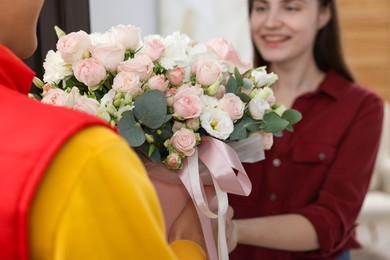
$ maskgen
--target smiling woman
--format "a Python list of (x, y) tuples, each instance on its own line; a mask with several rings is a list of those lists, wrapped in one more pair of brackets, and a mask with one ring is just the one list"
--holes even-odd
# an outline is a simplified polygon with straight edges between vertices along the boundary
[[(245, 164), (245, 168), (253, 184), (252, 194), (247, 198), (234, 196), (229, 196), (236, 218), (231, 226), (229, 244), (240, 244), (231, 254), (231, 259), (300, 259), (305, 258), (336, 259), (343, 254), (348, 254), (349, 249), (360, 247), (353, 234), (356, 219), (367, 191), (378, 148), (383, 114), (382, 100), (373, 92), (353, 82), (353, 77), (344, 63), (340, 42), (335, 0), (249, 0), (250, 24), (255, 56), (254, 60), (255, 66), (267, 65), (269, 69), (280, 77), (273, 90), (277, 101), (302, 112), (303, 118), (292, 133), (284, 134), (282, 138), (275, 139), (273, 148), (265, 153), (266, 160), (257, 163)], [(360, 137), (362, 130), (371, 137), (362, 141)]]

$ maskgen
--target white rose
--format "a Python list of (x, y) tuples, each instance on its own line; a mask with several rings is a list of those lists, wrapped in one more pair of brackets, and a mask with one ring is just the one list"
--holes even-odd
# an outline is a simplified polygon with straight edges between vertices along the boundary
[(233, 132), (234, 128), (233, 122), (230, 117), (229, 114), (219, 109), (207, 109), (203, 111), (200, 117), (202, 127), (212, 136), (222, 140), (226, 140), (230, 135)]
[(48, 91), (42, 99), (41, 102), (47, 104), (64, 107), (73, 108), (75, 102), (75, 98), (73, 94), (68, 93), (61, 89), (57, 88), (53, 88)]
[(53, 82), (57, 84), (66, 77), (72, 75), (72, 67), (63, 60), (60, 53), (59, 52), (55, 52), (51, 50), (47, 53), (44, 64), (43, 65), (45, 72), (43, 78), (45, 82), (51, 83)]
[(262, 120), (264, 116), (265, 112), (265, 111), (270, 109), (270, 106), (268, 102), (257, 95), (255, 95), (251, 101), (250, 101), (248, 106), (249, 110), (250, 113), (253, 119), (258, 120)]
[(132, 72), (119, 72), (116, 76), (113, 81), (112, 89), (113, 89), (117, 92), (127, 93), (130, 92), (132, 96), (132, 97), (136, 97), (138, 94), (142, 92), (140, 80), (138, 75)]
[(96, 115), (98, 111), (100, 105), (98, 101), (92, 98), (88, 98), (87, 96), (80, 96), (76, 101), (73, 108), (76, 110), (84, 112), (92, 115)]
[(97, 44), (99, 45), (91, 46), (90, 50), (92, 57), (100, 61), (108, 72), (116, 72), (119, 64), (124, 60), (125, 52), (125, 48), (120, 44)]
[(112, 43), (118, 43), (122, 44), (125, 48), (126, 50), (130, 50), (135, 51), (141, 46), (141, 29), (138, 27), (131, 25), (116, 25), (118, 26), (111, 27), (109, 31), (109, 36)]
[(233, 121), (234, 122), (235, 122), (243, 116), (245, 105), (240, 98), (236, 95), (232, 93), (226, 93), (223, 98), (218, 101), (218, 108), (228, 113)]
[(57, 48), (65, 62), (72, 64), (77, 61), (89, 56), (89, 51), (88, 51), (92, 44), (89, 36), (86, 32), (82, 31), (77, 32), (73, 32), (64, 36), (60, 37), (57, 43)]

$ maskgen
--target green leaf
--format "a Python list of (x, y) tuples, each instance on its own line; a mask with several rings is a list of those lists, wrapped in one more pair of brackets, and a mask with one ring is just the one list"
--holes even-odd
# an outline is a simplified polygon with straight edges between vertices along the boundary
[(235, 78), (231, 76), (228, 81), (226, 85), (226, 93), (237, 93), (239, 87), (237, 82)]
[(242, 102), (247, 103), (249, 103), (251, 99), (250, 98), (247, 94), (243, 93), (238, 93), (240, 94), (237, 94), (239, 98), (240, 98)]
[(289, 124), (290, 123), (286, 120), (280, 117), (280, 116), (273, 112), (268, 112), (270, 113), (266, 113), (263, 118), (263, 131), (269, 133), (275, 133), (273, 134), (283, 131)]
[(121, 119), (118, 123), (118, 130), (119, 132), (129, 144), (129, 145), (133, 147), (137, 147), (145, 143), (145, 134), (140, 124), (135, 121), (134, 115), (132, 111), (125, 111)]
[(149, 158), (153, 163), (157, 163), (161, 162), (161, 157), (160, 152), (158, 148), (159, 147), (155, 147), (150, 156), (148, 155), (149, 151), (149, 144), (145, 142), (144, 144), (139, 147), (139, 148), (143, 154)]
[(237, 82), (238, 86), (243, 86), (244, 84), (243, 79), (237, 67), (235, 67), (234, 71), (234, 75)]
[(229, 139), (232, 140), (239, 140), (244, 139), (248, 137), (248, 132), (247, 128), (255, 122), (253, 119), (247, 116), (246, 116), (241, 119), (234, 125), (234, 129)]
[(65, 81), (65, 89), (67, 88), (71, 88), (75, 86), (76, 87), (79, 89), (81, 94), (87, 93), (89, 90), (87, 86), (76, 79), (75, 76), (73, 76), (71, 77)]
[(151, 90), (153, 91), (146, 92), (136, 99), (134, 103), (134, 109), (133, 109), (135, 117), (137, 118), (139, 123), (149, 128), (153, 129), (157, 129), (165, 123), (167, 111), (167, 107), (166, 98), (162, 92), (158, 90)]
[(292, 125), (298, 122), (302, 119), (302, 114), (297, 110), (292, 109), (288, 109), (283, 113), (282, 118), (286, 120)]

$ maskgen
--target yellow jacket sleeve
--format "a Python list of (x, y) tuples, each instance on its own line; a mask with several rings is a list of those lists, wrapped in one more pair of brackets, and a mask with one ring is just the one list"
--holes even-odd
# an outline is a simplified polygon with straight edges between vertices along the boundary
[(171, 248), (166, 241), (163, 218), (155, 191), (148, 178), (141, 162), (124, 140), (109, 130), (102, 127), (93, 127), (82, 131), (68, 141), (55, 157), (53, 161), (47, 170), (34, 198), (29, 217), (29, 242), (31, 259), (50, 260), (73, 259), (173, 259), (205, 259), (205, 254), (201, 247), (191, 241), (179, 240)]

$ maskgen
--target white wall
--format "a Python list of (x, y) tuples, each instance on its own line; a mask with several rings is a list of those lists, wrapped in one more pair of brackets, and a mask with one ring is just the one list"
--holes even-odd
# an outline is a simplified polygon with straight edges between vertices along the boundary
[(158, 9), (156, 8), (158, 0), (90, 0), (91, 31), (92, 32), (105, 32), (112, 26), (120, 24), (130, 24), (142, 28), (142, 35), (145, 36), (149, 34), (153, 34), (158, 33), (157, 29)]

